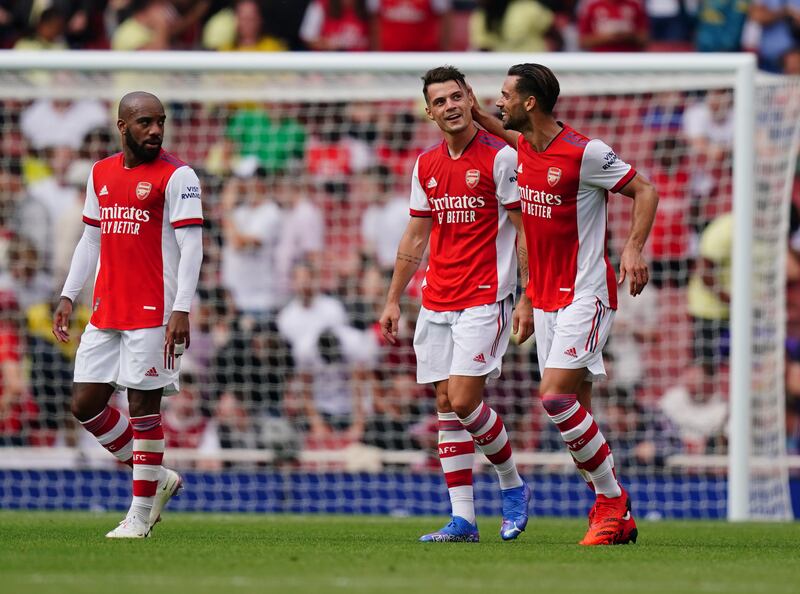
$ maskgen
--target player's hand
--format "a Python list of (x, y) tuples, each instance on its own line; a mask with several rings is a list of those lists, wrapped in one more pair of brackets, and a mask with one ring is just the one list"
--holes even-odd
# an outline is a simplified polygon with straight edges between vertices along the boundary
[(630, 295), (635, 296), (641, 293), (643, 289), (649, 281), (649, 274), (647, 265), (639, 249), (629, 244), (623, 249), (620, 262), (620, 275), (619, 284), (622, 285), (626, 278), (630, 277), (629, 285)]
[(173, 311), (168, 322), (165, 335), (164, 355), (165, 361), (165, 368), (170, 369), (175, 369), (175, 358), (181, 356), (190, 344), (190, 334), (189, 315), (187, 312)]
[(534, 330), (532, 305), (528, 297), (523, 294), (516, 306), (512, 315), (512, 333), (517, 344), (522, 344), (532, 335)]
[(484, 114), (480, 103), (471, 86), (468, 86), (467, 89), (469, 97), (472, 101), (472, 106), (471, 110), (473, 118), (477, 119)]
[(379, 322), (383, 337), (391, 344), (396, 344), (399, 326), (400, 310), (399, 304), (393, 303), (387, 303), (381, 316)]
[(69, 331), (70, 319), (73, 309), (72, 301), (69, 298), (61, 296), (53, 317), (53, 326), (52, 331), (58, 342), (67, 342), (70, 340)]

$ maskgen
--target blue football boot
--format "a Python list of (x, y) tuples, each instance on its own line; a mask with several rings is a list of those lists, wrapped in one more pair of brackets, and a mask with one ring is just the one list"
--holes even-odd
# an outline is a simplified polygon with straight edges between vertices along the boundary
[(500, 531), (501, 538), (506, 541), (515, 539), (524, 531), (528, 521), (528, 505), (531, 498), (531, 492), (526, 482), (522, 486), (508, 489), (502, 490), (502, 511), (503, 519)]
[(430, 534), (426, 534), (419, 538), (419, 542), (479, 542), (479, 535), (477, 523), (471, 524), (465, 519), (459, 516), (452, 516), (451, 521), (445, 526), (439, 530)]

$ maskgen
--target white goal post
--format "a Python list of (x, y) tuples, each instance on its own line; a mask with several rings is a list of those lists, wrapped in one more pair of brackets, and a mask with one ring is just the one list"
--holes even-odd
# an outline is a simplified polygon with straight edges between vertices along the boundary
[[(786, 457), (784, 417), (781, 409), (783, 384), (784, 296), (776, 295), (769, 344), (759, 346), (759, 357), (768, 357), (769, 365), (754, 362), (754, 327), (759, 322), (753, 314), (762, 291), (755, 295), (754, 269), (756, 209), (761, 208), (756, 185), (759, 142), (756, 129), (763, 98), (758, 92), (780, 83), (757, 73), (753, 54), (548, 54), (534, 55), (471, 53), (410, 54), (252, 53), (154, 52), (0, 52), (0, 98), (33, 99), (46, 96), (73, 98), (96, 97), (111, 101), (127, 91), (145, 86), (166, 100), (242, 101), (248, 98), (263, 100), (346, 100), (420, 99), (419, 76), (429, 68), (449, 63), (465, 72), (480, 97), (495, 98), (509, 65), (525, 61), (546, 64), (559, 76), (568, 76), (561, 84), (564, 95), (643, 94), (674, 89), (688, 91), (722, 88), (733, 91), (732, 199), (734, 219), (732, 265), (729, 423), (727, 456), (674, 456), (673, 465), (694, 468), (727, 466), (727, 518), (733, 522), (759, 518), (790, 519), (789, 470), (800, 466), (800, 461)], [(753, 401), (771, 403), (769, 452), (753, 447)], [(800, 126), (796, 122), (799, 109), (790, 105), (784, 114), (781, 125), (792, 129), (784, 148), (787, 162), (797, 155)], [(772, 481), (769, 490), (775, 501), (766, 511), (754, 502), (765, 480)], [(782, 252), (775, 248), (774, 275), (779, 292), (785, 283)], [(795, 104), (800, 103), (800, 84), (783, 80)], [(789, 173), (786, 177), (777, 210), (788, 206)], [(42, 85), (35, 78), (45, 72), (52, 82)], [(385, 84), (394, 77), (403, 77), (403, 85)], [(90, 84), (96, 75), (104, 76), (102, 85)], [(554, 464), (549, 454), (541, 454), (545, 464)], [(531, 453), (530, 463), (536, 464), (536, 453)], [(769, 373), (770, 381), (758, 376)]]

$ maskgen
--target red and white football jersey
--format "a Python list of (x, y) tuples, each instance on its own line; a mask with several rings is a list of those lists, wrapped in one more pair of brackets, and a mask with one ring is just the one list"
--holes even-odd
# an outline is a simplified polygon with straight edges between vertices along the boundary
[(516, 290), (516, 230), (505, 211), (520, 208), (516, 188), (516, 152), (499, 138), (480, 130), (458, 159), (451, 158), (445, 141), (419, 156), (413, 172), (410, 203), (412, 216), (433, 217), (428, 266), (422, 289), (423, 305), (433, 311), (456, 311), (501, 300)]
[(122, 152), (95, 163), (89, 176), (83, 219), (85, 223), (101, 228), (99, 267), (94, 290), (92, 324), (98, 328), (126, 330), (160, 326), (167, 323), (176, 293), (180, 252), (173, 228), (203, 224), (199, 178), (190, 167), (164, 150), (154, 161), (131, 168), (124, 168)]
[(529, 257), (529, 282), (526, 292), (535, 308), (553, 312), (582, 297), (597, 296), (608, 308), (617, 309), (617, 299), (615, 273), (606, 253), (607, 191), (617, 192), (636, 175), (636, 171), (618, 157), (610, 147), (600, 140), (587, 138), (564, 124), (562, 130), (544, 151), (538, 152), (520, 135), (518, 139), (518, 185)]

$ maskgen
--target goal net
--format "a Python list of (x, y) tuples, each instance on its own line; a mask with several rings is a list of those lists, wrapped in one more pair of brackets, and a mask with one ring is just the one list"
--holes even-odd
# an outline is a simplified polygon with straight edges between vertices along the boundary
[[(483, 103), (494, 103), (508, 67), (522, 56), (437, 55), (408, 57), (307, 55), (243, 56), (168, 54), (89, 54), (5, 55), (0, 63), (0, 337), (3, 385), (0, 401), (0, 508), (126, 509), (130, 499), (130, 474), (70, 418), (69, 402), (76, 341), (90, 314), (91, 287), (78, 300), (70, 345), (55, 344), (49, 322), (81, 229), (83, 190), (92, 162), (120, 150), (115, 113), (117, 99), (132, 89), (158, 94), (167, 109), (165, 148), (196, 169), (203, 189), (205, 259), (192, 315), (192, 346), (183, 358), (182, 391), (165, 400), (166, 463), (183, 473), (187, 487), (171, 508), (201, 511), (340, 512), (445, 515), (450, 508), (436, 453), (437, 434), (432, 389), (415, 383), (412, 341), (422, 275), (414, 279), (404, 297), (399, 346), (382, 344), (376, 326), (408, 212), (409, 179), (417, 154), (442, 138), (425, 116), (420, 77), (427, 68), (448, 63), (462, 68)], [(791, 518), (790, 474), (800, 466), (786, 451), (784, 367), (789, 210), (800, 124), (800, 84), (796, 79), (757, 77), (752, 113), (736, 112), (743, 59), (640, 57), (621, 60), (542, 55), (536, 59), (554, 68), (563, 88), (555, 115), (587, 136), (601, 138), (656, 184), (662, 201), (647, 250), (652, 280), (642, 295), (631, 299), (624, 290), (606, 353), (608, 380), (595, 385), (593, 411), (613, 450), (617, 472), (643, 518), (720, 518), (729, 515), (729, 488), (745, 498), (744, 517)], [(594, 497), (579, 477), (539, 400), (535, 339), (508, 348), (501, 379), (489, 383), (485, 398), (504, 418), (521, 472), (532, 485), (534, 515), (584, 515)], [(630, 225), (631, 200), (614, 194), (608, 200), (608, 243), (615, 267)], [(481, 458), (476, 473), (476, 504), (480, 514), (499, 514), (500, 500), (495, 473)], [(749, 278), (736, 283), (736, 245), (747, 241)], [(748, 173), (734, 168), (736, 150), (753, 149)], [(125, 411), (124, 392), (112, 402)], [(736, 345), (750, 345), (742, 359)]]

